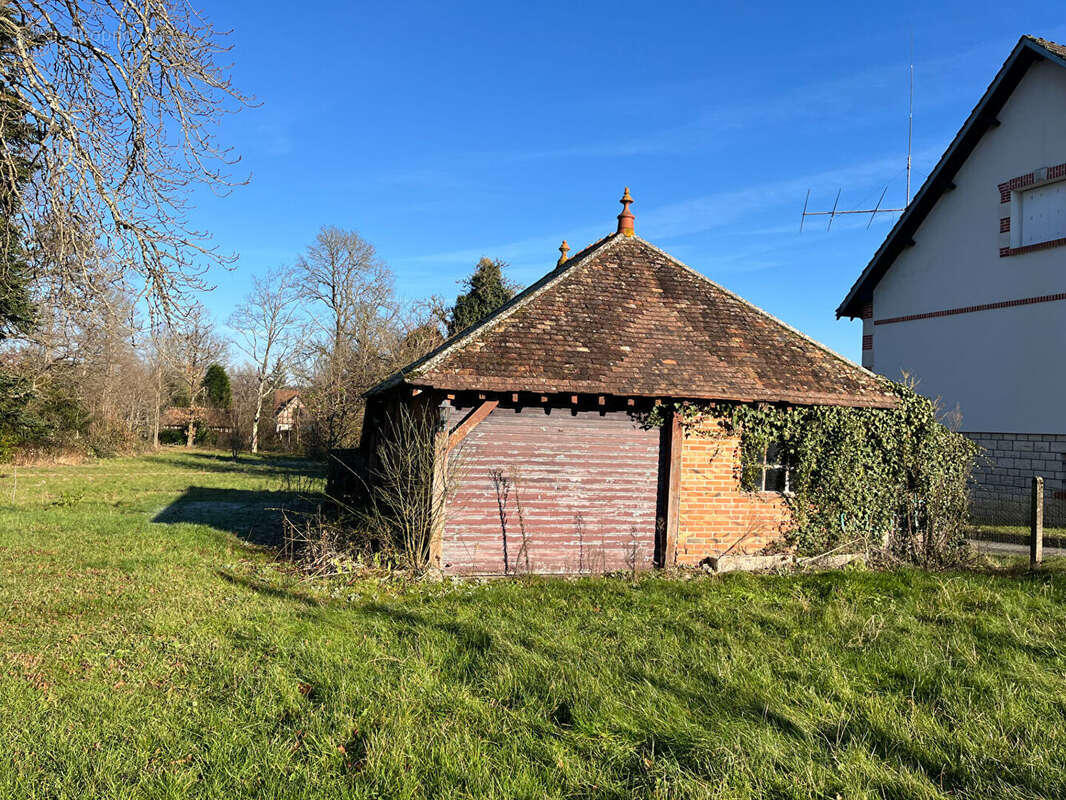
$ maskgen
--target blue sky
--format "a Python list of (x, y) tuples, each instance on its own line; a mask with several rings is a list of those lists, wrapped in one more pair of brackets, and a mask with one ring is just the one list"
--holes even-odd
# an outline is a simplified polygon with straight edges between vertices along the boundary
[(225, 121), (220, 135), (239, 152), (250, 182), (227, 196), (197, 195), (193, 223), (211, 231), (220, 248), (240, 255), (236, 269), (212, 274), (217, 287), (204, 302), (221, 321), (246, 292), (252, 275), (296, 259), (323, 224), (357, 229), (393, 268), (402, 296), (453, 295), (481, 254), (508, 260), (511, 278), (528, 285), (554, 265), (563, 237), (575, 250), (613, 230), (622, 188), (631, 186), (638, 234), (851, 359), (859, 359), (859, 324), (835, 320), (833, 311), (885, 235), (892, 220), (885, 214), (866, 231), (866, 219), (811, 224), (799, 234), (800, 210), (809, 187), (812, 207), (829, 207), (841, 187), (841, 207), (870, 207), (888, 185), (885, 203), (898, 206), (904, 199), (909, 54), (913, 40), (915, 71), (914, 187), (920, 184), (1023, 32), (1066, 41), (1066, 22), (1059, 3), (1037, 2), (757, 3), (382, 3), (195, 0), (219, 29), (230, 29), (235, 82), (260, 104)]

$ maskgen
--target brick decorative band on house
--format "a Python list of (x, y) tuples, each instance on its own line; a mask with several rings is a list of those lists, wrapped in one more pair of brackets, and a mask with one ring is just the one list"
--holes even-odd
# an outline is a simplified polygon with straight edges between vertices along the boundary
[(1000, 219), (1000, 233), (1006, 233), (1010, 232), (1011, 228), (1011, 218), (1008, 216)]
[(873, 318), (873, 306), (872, 302), (868, 302), (863, 305), (861, 317), (864, 320)]
[(1040, 303), (1061, 301), (1066, 300), (1066, 293), (1054, 294), (1004, 301), (942, 310), (917, 314), (886, 318), (874, 321), (875, 325), (891, 324), (970, 313), (1028, 305)]
[(1000, 248), (1000, 257), (1005, 257), (1043, 250), (1066, 245), (1066, 238), (1061, 238), (1037, 243), (1015, 248), (1008, 247)]
[(868, 334), (862, 336), (862, 348), (864, 351), (873, 350), (873, 336)]

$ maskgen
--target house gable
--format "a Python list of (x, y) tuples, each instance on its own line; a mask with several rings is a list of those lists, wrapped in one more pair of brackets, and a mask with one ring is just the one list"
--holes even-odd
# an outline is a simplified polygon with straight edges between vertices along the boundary
[(956, 411), (960, 429), (972, 433), (1055, 436), (1065, 433), (1060, 400), (1066, 392), (1066, 375), (1054, 368), (1066, 343), (1066, 248), (1045, 229), (1047, 240), (1030, 247), (1020, 235), (1032, 220), (1018, 217), (1018, 210), (1028, 208), (1031, 189), (1047, 192), (1066, 190), (1066, 69), (1055, 60), (1040, 58), (1029, 64), (995, 112), (996, 123), (971, 144), (968, 156), (951, 174), (956, 190), (942, 193), (909, 237), (916, 245), (902, 248), (882, 275), (868, 285), (863, 317), (863, 364), (890, 378), (913, 377), (924, 395), (939, 399), (945, 411)]
[[(836, 311), (837, 317), (862, 317), (873, 298), (875, 288), (890, 270), (900, 256), (915, 244), (915, 237), (930, 213), (959, 187), (958, 175), (987, 134), (998, 129), (1002, 122), (1000, 115), (1018, 87), (1034, 65), (1041, 64), (1055, 70), (1066, 67), (1066, 47), (1035, 37), (1023, 36), (942, 157)], [(1054, 164), (1034, 164), (1018, 172), (1005, 175), (1008, 191), (1011, 178), (1020, 177), (1037, 168)], [(995, 218), (997, 242), (1001, 215)], [(967, 191), (975, 191), (974, 187), (966, 186)]]

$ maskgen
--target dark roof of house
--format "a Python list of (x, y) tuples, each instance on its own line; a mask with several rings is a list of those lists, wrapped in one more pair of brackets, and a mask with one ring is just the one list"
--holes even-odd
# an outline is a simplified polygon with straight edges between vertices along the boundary
[(1023, 35), (944, 154), (837, 309), (836, 316), (861, 317), (862, 307), (872, 299), (873, 290), (903, 249), (913, 243), (913, 236), (944, 192), (954, 188), (954, 176), (988, 130), (998, 125), (997, 116), (1031, 65), (1042, 58), (1066, 68), (1066, 46), (1031, 36)]
[(276, 414), (291, 400), (298, 397), (299, 393), (297, 389), (286, 388), (274, 390), (273, 400), (274, 412)]
[(725, 289), (640, 238), (614, 233), (569, 259), (488, 317), (369, 391), (368, 396), (406, 382), (410, 386), (456, 391), (563, 393), (885, 407), (894, 405), (894, 398), (880, 378), (826, 348)]

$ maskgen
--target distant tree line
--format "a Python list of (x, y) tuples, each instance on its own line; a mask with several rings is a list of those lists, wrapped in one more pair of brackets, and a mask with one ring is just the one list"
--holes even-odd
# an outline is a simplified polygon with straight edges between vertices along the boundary
[[(355, 446), (360, 436), (365, 390), (397, 369), (443, 343), (449, 331), (461, 332), (510, 298), (516, 289), (503, 275), (505, 263), (482, 258), (451, 305), (438, 297), (408, 304), (398, 299), (392, 272), (357, 232), (326, 226), (294, 264), (254, 277), (250, 290), (221, 328), (195, 299), (170, 321), (160, 318), (153, 323), (138, 314), (135, 298), (114, 292), (107, 303), (70, 317), (76, 323), (58, 330), (38, 323), (31, 333), (15, 333), (6, 342), (0, 378), (19, 392), (4, 391), (2, 457), (16, 449), (79, 449), (101, 455), (166, 444), (216, 445), (236, 451), (293, 448), (320, 454), (333, 447)], [(299, 431), (282, 438), (275, 427), (275, 394), (283, 388), (299, 392)]]

